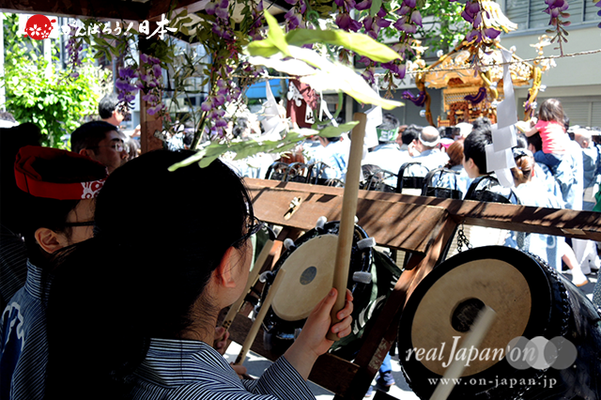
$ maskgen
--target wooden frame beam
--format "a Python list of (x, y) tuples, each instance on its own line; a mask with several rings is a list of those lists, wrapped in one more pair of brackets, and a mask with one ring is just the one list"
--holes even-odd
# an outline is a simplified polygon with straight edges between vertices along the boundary
[[(519, 231), (530, 232), (601, 241), (601, 218), (599, 213), (594, 212), (532, 207), (507, 204), (455, 200), (421, 196), (411, 196), (399, 194), (359, 190), (358, 223), (383, 246), (413, 251), (421, 251), (417, 245), (413, 246), (399, 239), (395, 242), (392, 237), (403, 233), (408, 227), (394, 228), (400, 217), (412, 213), (416, 215), (430, 213), (432, 209), (440, 209), (446, 212), (458, 223)], [(319, 213), (327, 209), (334, 210), (330, 207), (343, 193), (343, 188), (337, 188), (304, 184), (254, 179), (246, 178), (246, 183), (258, 203), (259, 217), (280, 225), (294, 225), (299, 228), (306, 229), (320, 217)], [(275, 203), (266, 208), (262, 207), (263, 198), (268, 199), (301, 197), (304, 201), (299, 210), (290, 220), (286, 221), (279, 217), (280, 208)], [(336, 217), (337, 213), (330, 211), (331, 219)], [(386, 219), (392, 215), (397, 215), (396, 219)], [(364, 223), (360, 218), (368, 218)]]

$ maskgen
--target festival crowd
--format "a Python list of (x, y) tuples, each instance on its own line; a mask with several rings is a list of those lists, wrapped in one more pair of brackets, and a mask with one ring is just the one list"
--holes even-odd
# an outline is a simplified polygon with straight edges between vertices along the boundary
[[(194, 164), (171, 172), (167, 168), (191, 156), (184, 129), (165, 139), (167, 149), (140, 155), (136, 132), (129, 138), (118, 129), (125, 116), (111, 97), (102, 100), (99, 109), (101, 120), (84, 123), (70, 135), (70, 151), (42, 147), (40, 131), (35, 125), (10, 123), (10, 114), (1, 116), (10, 127), (2, 128), (2, 184), (0, 269), (0, 399), (85, 398), (185, 399), (205, 397), (225, 399), (281, 399), (300, 400), (313, 398), (305, 380), (318, 356), (326, 352), (332, 343), (325, 335), (329, 331), (342, 337), (350, 333), (352, 298), (349, 291), (345, 308), (338, 313), (339, 322), (331, 327), (330, 313), (336, 297), (335, 288), (316, 307), (293, 346), (257, 380), (240, 379), (245, 368), (227, 364), (222, 357), (228, 334), (217, 324), (220, 310), (235, 302), (245, 286), (252, 254), (249, 238), (264, 226), (253, 215), (252, 202), (242, 182), (243, 177), (274, 178), (282, 165), (296, 165), (295, 177), (341, 187), (345, 180), (351, 136), (307, 138), (293, 153), (276, 158), (263, 153), (238, 161), (227, 155), (203, 169)], [(598, 210), (601, 157), (598, 131), (580, 127), (570, 127), (558, 101), (544, 102), (537, 121), (522, 123), (514, 150), (513, 187), (504, 187), (487, 167), (486, 146), (492, 143), (492, 126), (487, 119), (441, 128), (400, 125), (396, 117), (386, 113), (376, 132), (379, 144), (363, 150), (363, 186), (368, 189), (399, 191), (423, 188), (400, 185), (408, 177), (447, 197), (576, 210)], [(578, 287), (587, 283), (587, 274), (600, 268), (595, 242), (508, 231), (502, 243), (532, 253), (560, 272), (564, 263)], [(235, 141), (260, 135), (260, 129), (242, 118), (232, 122), (230, 132)], [(186, 209), (192, 206), (204, 212), (173, 214), (158, 211), (164, 206)], [(385, 388), (394, 383), (386, 372), (387, 359), (377, 383)], [(474, 245), (482, 237), (481, 231), (471, 239)], [(595, 292), (596, 305), (601, 307), (601, 300)]]

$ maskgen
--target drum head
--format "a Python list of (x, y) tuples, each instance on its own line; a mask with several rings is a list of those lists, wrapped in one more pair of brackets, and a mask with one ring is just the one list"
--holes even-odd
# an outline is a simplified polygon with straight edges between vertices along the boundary
[(421, 382), (427, 393), (433, 391), (436, 385), (428, 384), (428, 378), (438, 379), (443, 376), (451, 361), (465, 355), (458, 352), (464, 339), (469, 333), (475, 318), (485, 305), (497, 312), (494, 322), (478, 349), (478, 357), (472, 360), (463, 372), (462, 377), (497, 375), (504, 376), (499, 369), (509, 367), (504, 358), (510, 341), (519, 336), (533, 337), (542, 332), (549, 323), (551, 302), (551, 287), (542, 266), (526, 254), (510, 248), (498, 246), (487, 246), (463, 252), (439, 265), (420, 283), (409, 299), (402, 315), (399, 330), (399, 355), (405, 371), (418, 395)]
[[(485, 305), (496, 311), (496, 317), (488, 334), (482, 343), (480, 348), (504, 349), (512, 339), (522, 335), (530, 318), (532, 306), (530, 289), (527, 281), (517, 269), (507, 262), (496, 259), (485, 259), (466, 263), (456, 267), (445, 274), (444, 278), (435, 282), (423, 297), (415, 312), (411, 332), (413, 347), (420, 349), (440, 349), (443, 343), (442, 357), (445, 361), (451, 357), (454, 343), (457, 351), (463, 339), (469, 332), (473, 320), (481, 308)], [(492, 357), (490, 360), (474, 360), (465, 370), (463, 376), (472, 375), (489, 368), (499, 360)], [(435, 359), (421, 361), (427, 369), (440, 375), (444, 374), (445, 364), (438, 361), (440, 355)]]
[(295, 321), (307, 318), (313, 309), (327, 294), (332, 287), (333, 283), (334, 267), (338, 236), (333, 233), (314, 237), (303, 243), (289, 255), (280, 268), (286, 269), (286, 275), (273, 299), (272, 308), (277, 316), (286, 321)]

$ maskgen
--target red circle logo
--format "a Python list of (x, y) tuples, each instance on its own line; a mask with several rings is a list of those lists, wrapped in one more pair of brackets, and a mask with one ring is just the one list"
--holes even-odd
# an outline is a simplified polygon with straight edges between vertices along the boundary
[(53, 28), (52, 23), (56, 22), (56, 19), (50, 20), (44, 15), (37, 14), (30, 17), (27, 22), (24, 35), (26, 37), (28, 36), (33, 39), (38, 40), (42, 40), (48, 38)]

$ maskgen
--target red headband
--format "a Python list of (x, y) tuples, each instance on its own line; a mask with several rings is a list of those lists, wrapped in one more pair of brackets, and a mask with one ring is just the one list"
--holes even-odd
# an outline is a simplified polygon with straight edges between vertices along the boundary
[(105, 166), (89, 158), (70, 151), (34, 146), (25, 146), (18, 152), (15, 163), (15, 177), (17, 185), (20, 189), (36, 197), (50, 198), (60, 200), (75, 200), (95, 198), (102, 187), (108, 174)]

